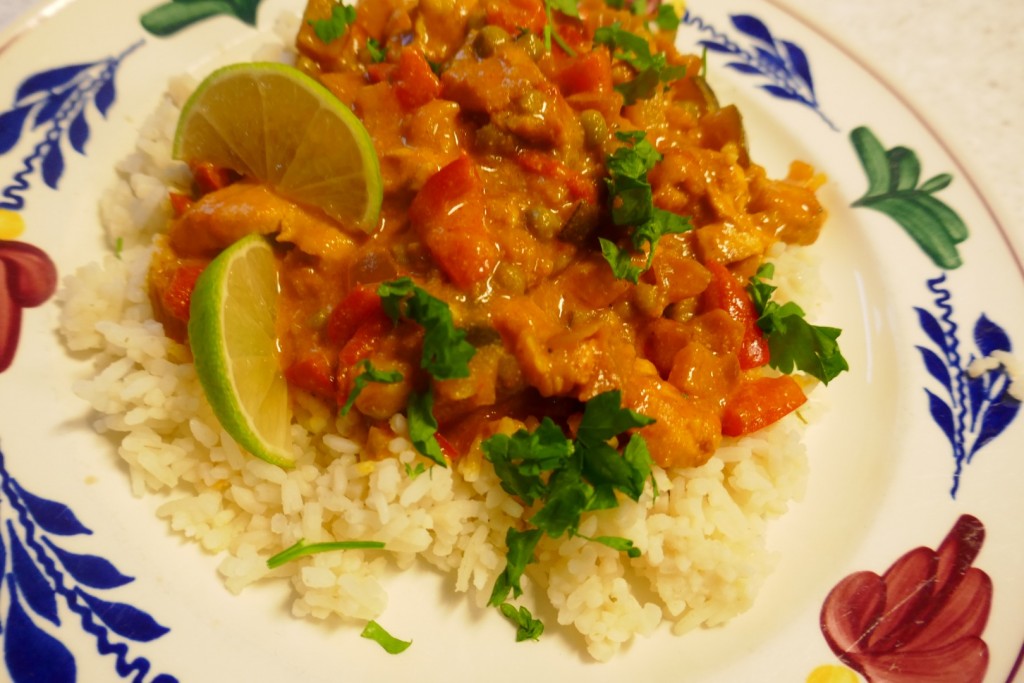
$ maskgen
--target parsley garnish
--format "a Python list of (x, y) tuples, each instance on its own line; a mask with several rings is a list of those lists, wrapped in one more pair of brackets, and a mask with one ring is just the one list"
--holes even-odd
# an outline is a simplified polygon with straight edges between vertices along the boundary
[(117, 259), (121, 261), (124, 248), (124, 241), (123, 237), (118, 237), (115, 242), (114, 249), (114, 254)]
[(599, 239), (603, 255), (611, 266), (616, 277), (636, 284), (641, 273), (649, 268), (652, 262), (656, 243), (664, 234), (677, 234), (693, 229), (689, 219), (653, 206), (653, 190), (646, 175), (663, 158), (646, 138), (643, 131), (617, 132), (617, 137), (624, 142), (632, 142), (632, 146), (625, 145), (617, 149), (607, 160), (609, 175), (607, 182), (611, 204), (612, 222), (619, 227), (633, 226), (630, 241), (635, 252), (647, 248), (646, 264), (643, 268), (633, 265), (631, 253), (618, 247), (614, 242), (604, 238)]
[(404, 469), (406, 474), (410, 480), (414, 480), (426, 471), (426, 466), (421, 461), (414, 467), (408, 463), (404, 463)]
[[(642, 495), (646, 480), (651, 477), (652, 462), (644, 438), (634, 433), (621, 453), (608, 441), (630, 430), (651, 424), (653, 420), (621, 406), (621, 393), (616, 390), (598, 395), (586, 403), (575, 440), (570, 440), (550, 418), (545, 418), (533, 432), (522, 429), (512, 435), (496, 434), (482, 443), (485, 457), (492, 463), (505, 491), (520, 498), (527, 506), (540, 505), (528, 522), (533, 527), (522, 530), (510, 528), (506, 535), (507, 556), (505, 569), (494, 584), (489, 604), (497, 606), (504, 603), (510, 591), (517, 598), (522, 592), (520, 581), (526, 566), (532, 561), (535, 548), (543, 535), (557, 538), (565, 534), (576, 535), (583, 512), (617, 507), (616, 491), (636, 500)], [(630, 540), (613, 537), (599, 537), (593, 540), (635, 556), (636, 550)]]
[(534, 618), (531, 612), (524, 605), (517, 608), (508, 602), (500, 604), (499, 608), (503, 615), (511, 621), (517, 626), (516, 641), (519, 642), (526, 640), (538, 640), (543, 633), (544, 629), (543, 623), (538, 619)]
[(409, 396), (407, 410), (409, 437), (417, 451), (439, 465), (446, 467), (446, 461), (436, 436), (438, 424), (432, 412), (434, 400), (432, 389), (420, 393), (414, 393)]
[(547, 52), (551, 52), (551, 42), (553, 40), (571, 57), (576, 55), (575, 51), (564, 41), (554, 28), (554, 22), (552, 13), (554, 9), (568, 16), (575, 18), (579, 18), (579, 13), (577, 5), (577, 0), (545, 0), (545, 10), (547, 18), (547, 22), (544, 27), (544, 34), (545, 48)]
[(476, 349), (466, 339), (466, 331), (455, 328), (449, 306), (414, 284), (410, 278), (404, 277), (380, 285), (378, 291), (385, 311), (394, 323), (404, 317), (421, 325), (425, 330), (421, 363), (421, 367), (434, 377), (441, 380), (470, 377), (468, 361), (474, 356)]
[(274, 569), (299, 558), (315, 554), (340, 550), (365, 549), (384, 549), (386, 545), (382, 542), (372, 541), (347, 541), (312, 543), (306, 543), (304, 539), (300, 539), (295, 544), (281, 552), (269, 558), (266, 562), (268, 569)]
[(412, 641), (403, 641), (393, 636), (375, 621), (371, 620), (366, 625), (361, 633), (361, 637), (371, 640), (377, 643), (389, 654), (399, 654), (407, 649), (412, 643)]
[(676, 31), (679, 27), (681, 20), (672, 4), (663, 4), (658, 7), (657, 16), (656, 14), (655, 23), (661, 31), (670, 32)]
[(374, 63), (380, 63), (385, 61), (386, 57), (386, 49), (382, 47), (378, 41), (371, 37), (366, 41), (366, 48), (369, 53), (371, 58)]
[(606, 45), (614, 51), (614, 57), (628, 63), (638, 72), (633, 80), (614, 86), (622, 94), (626, 105), (630, 105), (641, 99), (648, 99), (656, 93), (659, 86), (686, 75), (686, 67), (681, 65), (670, 66), (664, 53), (651, 54), (649, 42), (646, 38), (623, 29), (618, 21), (610, 26), (598, 28), (594, 36), (594, 43)]
[(371, 382), (393, 384), (402, 381), (403, 375), (397, 371), (385, 371), (374, 368), (368, 359), (361, 359), (355, 367), (363, 369), (361, 373), (355, 378), (352, 389), (340, 412), (343, 417), (348, 414), (362, 390)]
[(850, 369), (836, 342), (842, 331), (838, 328), (815, 326), (805, 320), (805, 313), (796, 303), (790, 302), (781, 305), (769, 299), (777, 288), (763, 281), (774, 276), (774, 266), (767, 262), (759, 268), (747, 289), (760, 316), (757, 322), (767, 339), (770, 353), (770, 366), (786, 374), (791, 373), (796, 368), (813, 376), (827, 384), (842, 372)]
[(333, 5), (331, 17), (327, 19), (315, 19), (308, 22), (319, 39), (327, 45), (344, 35), (349, 25), (356, 21), (356, 10), (354, 6), (339, 4)]

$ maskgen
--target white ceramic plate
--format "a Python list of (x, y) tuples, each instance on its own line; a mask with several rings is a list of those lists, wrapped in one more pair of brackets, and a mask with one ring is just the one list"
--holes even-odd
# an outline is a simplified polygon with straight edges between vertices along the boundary
[(1020, 664), (1024, 634), (1024, 549), (1018, 525), (1024, 511), (1024, 434), (1003, 366), (971, 379), (969, 361), (1024, 342), (1024, 271), (989, 203), (941, 141), (891, 90), (835, 45), (772, 5), (754, 0), (693, 0), (679, 39), (684, 50), (707, 46), (710, 78), (722, 101), (737, 103), (745, 115), (753, 157), (778, 176), (792, 157), (807, 160), (831, 178), (822, 196), (832, 215), (819, 246), (830, 300), (821, 319), (844, 329), (842, 344), (852, 370), (828, 388), (829, 413), (808, 435), (812, 472), (806, 499), (775, 525), (770, 539), (780, 563), (751, 611), (718, 630), (642, 639), (609, 664), (595, 665), (553, 631), (538, 644), (513, 644), (506, 623), (480, 615), (431, 574), (395, 577), (388, 626), (416, 644), (395, 658), (359, 639), (354, 628), (291, 619), (285, 585), (265, 585), (231, 597), (215, 574), (216, 561), (173, 535), (154, 514), (159, 498), (133, 498), (113, 444), (89, 430), (87, 410), (69, 386), (89, 365), (68, 355), (59, 343), (51, 264), (63, 275), (99, 256), (104, 248), (96, 210), (99, 193), (114, 180), (114, 164), (132, 149), (138, 126), (155, 106), (169, 77), (187, 70), (202, 75), (215, 63), (247, 58), (267, 37), (281, 12), (302, 10), (296, 0), (263, 0), (254, 27), (222, 14), (158, 38), (144, 30), (139, 16), (159, 3), (75, 0), (51, 3), (0, 36), (0, 103), (0, 152), (0, 349), (9, 349), (20, 329), (18, 348), (0, 377), (0, 637), (4, 642), (0, 679), (50, 671), (56, 680), (224, 681), (457, 680), (730, 681), (1012, 681)]

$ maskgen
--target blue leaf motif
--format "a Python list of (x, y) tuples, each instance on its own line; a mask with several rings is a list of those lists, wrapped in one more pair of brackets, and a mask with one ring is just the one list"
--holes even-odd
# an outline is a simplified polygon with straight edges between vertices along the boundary
[(713, 41), (703, 40), (698, 43), (703, 47), (712, 52), (725, 53), (734, 53), (735, 50), (726, 45)]
[(726, 64), (726, 66), (742, 73), (749, 74), (759, 74), (762, 72), (757, 67), (743, 62), (730, 62)]
[(1020, 408), (1020, 403), (1004, 395), (1000, 400), (992, 404), (986, 412), (982, 420), (982, 424), (976, 440), (970, 452), (968, 460), (983, 447), (988, 443), (999, 436), (1016, 417)]
[(921, 354), (927, 370), (936, 379), (946, 388), (947, 392), (952, 392), (952, 384), (950, 372), (946, 364), (939, 356), (929, 349), (919, 346), (916, 347)]
[(939, 397), (929, 390), (925, 389), (929, 399), (930, 412), (934, 420), (941, 428), (951, 443), (956, 443), (955, 432), (954, 419), (952, 411), (948, 404)]
[(70, 83), (81, 73), (94, 66), (96, 62), (71, 65), (40, 72), (26, 79), (20, 86), (16, 92), (15, 101), (20, 102), (37, 93), (55, 90)]
[(766, 25), (759, 19), (751, 15), (736, 15), (732, 17), (732, 24), (741, 32), (759, 41), (774, 47), (775, 41), (774, 37)]
[(1012, 350), (1012, 344), (1004, 329), (983, 314), (979, 317), (974, 330), (974, 338), (978, 348), (983, 356), (989, 356), (995, 351), (1001, 351), (1008, 352)]
[(116, 97), (116, 91), (113, 78), (110, 78), (105, 81), (96, 94), (94, 102), (99, 112), (106, 118), (108, 112)]
[(64, 645), (36, 625), (20, 605), (16, 592), (12, 588), (4, 641), (4, 656), (8, 671), (14, 683), (38, 683), (44, 681), (48, 683), (73, 683), (76, 679), (76, 664), (74, 658)]
[(55, 141), (47, 151), (43, 158), (42, 165), (42, 177), (47, 186), (55, 190), (64, 171), (64, 159), (61, 151), (59, 142)]
[(798, 101), (804, 101), (800, 95), (788, 89), (774, 85), (763, 85), (762, 88), (775, 96), (780, 98)]
[(984, 373), (976, 377), (970, 377), (969, 374), (965, 373), (961, 376), (966, 380), (972, 428), (975, 426), (980, 415), (981, 410), (987, 400), (991, 383), (991, 377), (990, 373)]
[(793, 72), (805, 83), (810, 91), (814, 91), (814, 85), (808, 58), (802, 48), (795, 44), (789, 41), (782, 41), (782, 45), (785, 47), (788, 60)]
[(89, 139), (90, 135), (90, 131), (86, 117), (84, 108), (79, 111), (69, 126), (68, 133), (69, 140), (74, 150), (85, 156), (85, 146)]
[(63, 106), (75, 91), (72, 87), (61, 92), (53, 94), (45, 100), (43, 105), (37, 111), (33, 119), (33, 128), (36, 128), (53, 120), (58, 114)]
[(928, 311), (922, 308), (915, 307), (921, 328), (936, 345), (943, 351), (948, 351), (948, 347), (944, 332), (937, 319)]
[(0, 155), (5, 154), (16, 145), (20, 138), (25, 121), (32, 108), (31, 104), (14, 108), (0, 115)]
[(786, 64), (776, 52), (767, 50), (757, 47), (756, 52), (759, 59), (762, 64), (767, 66), (771, 71), (778, 72), (787, 72)]
[(147, 642), (157, 639), (169, 632), (169, 629), (159, 624), (147, 613), (127, 604), (104, 601), (79, 589), (78, 594), (83, 598), (97, 616), (113, 631), (123, 637), (140, 642)]
[(11, 552), (13, 577), (29, 605), (38, 615), (59, 626), (60, 622), (54, 589), (43, 575), (16, 535), (12, 524), (8, 521), (8, 530), (11, 543)]
[(82, 555), (69, 552), (58, 547), (48, 539), (44, 539), (47, 544), (54, 552), (68, 573), (79, 583), (93, 588), (106, 589), (115, 588), (129, 583), (135, 579), (120, 573), (112, 563), (101, 557), (93, 555)]
[(71, 510), (66, 505), (31, 494), (20, 486), (15, 484), (18, 495), (38, 526), (49, 533), (62, 536), (70, 536), (83, 534), (88, 535), (93, 533), (82, 524)]

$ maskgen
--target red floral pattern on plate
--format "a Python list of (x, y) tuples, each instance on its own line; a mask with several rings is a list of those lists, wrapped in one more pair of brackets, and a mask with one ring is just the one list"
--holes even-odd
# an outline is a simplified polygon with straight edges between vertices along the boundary
[(22, 309), (39, 306), (53, 295), (57, 282), (57, 271), (51, 259), (41, 250), (31, 245), (16, 241), (0, 240), (0, 373), (4, 372), (13, 361), (20, 336)]
[(826, 640), (839, 659), (875, 683), (981, 683), (990, 661), (988, 648), (981, 636), (988, 619), (992, 600), (992, 581), (986, 573), (972, 566), (981, 548), (985, 534), (983, 523), (971, 516), (960, 517), (937, 550), (921, 547), (906, 553), (881, 576), (868, 571), (851, 574), (834, 587), (824, 602), (821, 614), (821, 628)]

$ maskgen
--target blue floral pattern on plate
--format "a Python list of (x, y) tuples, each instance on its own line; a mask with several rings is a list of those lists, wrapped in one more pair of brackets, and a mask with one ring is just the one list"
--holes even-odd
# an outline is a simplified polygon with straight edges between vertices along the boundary
[[(170, 632), (148, 613), (131, 605), (99, 597), (96, 591), (111, 591), (134, 581), (101, 556), (70, 552), (53, 539), (93, 534), (67, 505), (29, 493), (11, 476), (0, 452), (0, 501), (7, 504), (0, 507), (0, 566), (4, 579), (0, 587), (0, 595), (7, 591), (7, 611), (0, 619), (5, 665), (15, 683), (31, 681), (76, 681), (76, 662), (71, 650), (51, 632), (56, 628), (58, 636), (66, 626), (61, 621), (61, 604), (79, 618), (83, 630), (95, 638), (97, 650), (101, 655), (114, 655), (117, 675), (139, 682), (145, 681), (153, 665), (144, 657), (131, 657), (128, 645), (116, 638), (142, 643), (155, 640)], [(148, 679), (152, 683), (171, 683), (177, 679), (165, 673)]]

